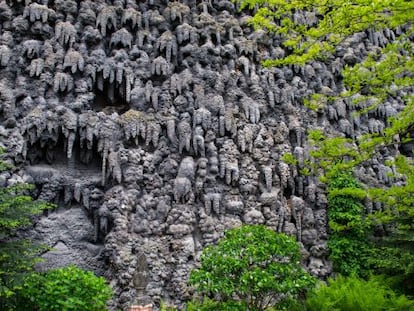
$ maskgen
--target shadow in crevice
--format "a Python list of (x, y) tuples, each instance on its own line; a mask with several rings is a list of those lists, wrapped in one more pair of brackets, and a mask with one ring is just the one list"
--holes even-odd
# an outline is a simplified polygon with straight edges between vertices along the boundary
[(119, 115), (129, 110), (130, 106), (123, 94), (125, 94), (125, 86), (123, 82), (119, 87), (110, 88), (109, 82), (104, 82), (103, 86), (102, 91), (97, 88), (94, 89), (95, 98), (91, 105), (92, 110), (99, 112), (103, 112), (108, 115), (113, 114), (111, 113), (117, 112)]

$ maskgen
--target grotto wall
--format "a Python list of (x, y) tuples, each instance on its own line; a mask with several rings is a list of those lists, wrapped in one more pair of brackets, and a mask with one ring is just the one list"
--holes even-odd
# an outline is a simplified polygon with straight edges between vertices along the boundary
[[(303, 97), (316, 92), (334, 94), (342, 90), (341, 68), (346, 64), (353, 64), (369, 51), (382, 46), (394, 37), (393, 31), (360, 33), (343, 43), (332, 59), (307, 65), (265, 69), (260, 66), (262, 59), (286, 56), (278, 37), (254, 30), (247, 24), (248, 12), (240, 13), (232, 2), (227, 0), (193, 1), (150, 0), (146, 1), (0, 0), (0, 143), (9, 153), (9, 159), (16, 167), (15, 171), (0, 174), (1, 186), (30, 181), (36, 185), (36, 198), (57, 203), (57, 208), (40, 218), (27, 235), (55, 248), (42, 256), (47, 260), (38, 267), (44, 269), (73, 263), (95, 271), (110, 280), (116, 294), (111, 309), (125, 308), (134, 301), (158, 303), (162, 300), (179, 305), (193, 294), (187, 285), (188, 276), (204, 246), (217, 242), (225, 229), (242, 224), (264, 224), (278, 231), (294, 235), (301, 242), (305, 265), (312, 274), (324, 278), (332, 271), (327, 259), (327, 224), (324, 188), (315, 177), (303, 176), (299, 173), (309, 155), (305, 132), (309, 129), (322, 128), (329, 132), (351, 137), (364, 133), (381, 132), (388, 118), (402, 109), (398, 95), (367, 115), (357, 115), (352, 112), (361, 108), (342, 99), (316, 112), (303, 107)], [(389, 183), (388, 167), (373, 162), (371, 167), (360, 168), (363, 178)], [(286, 152), (296, 154), (298, 165), (285, 164), (281, 159)], [(311, 24), (316, 17), (297, 14), (297, 18)], [(394, 156), (391, 151), (383, 157)]]

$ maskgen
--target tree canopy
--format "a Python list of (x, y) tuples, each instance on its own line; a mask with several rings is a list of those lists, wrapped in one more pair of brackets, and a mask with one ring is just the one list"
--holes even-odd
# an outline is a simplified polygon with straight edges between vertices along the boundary
[(191, 271), (190, 283), (196, 287), (198, 291), (207, 297), (213, 297), (223, 305), (220, 309), (233, 311), (237, 304), (239, 310), (264, 310), (268, 307), (276, 305), (282, 306), (291, 300), (302, 296), (314, 283), (314, 279), (301, 267), (299, 246), (295, 239), (282, 233), (277, 233), (261, 225), (245, 225), (226, 231), (224, 238), (215, 246), (210, 246), (204, 249), (201, 258), (201, 268)]
[(306, 310), (311, 311), (349, 310), (368, 311), (397, 310), (413, 310), (414, 302), (403, 295), (399, 295), (390, 288), (383, 278), (379, 277), (369, 277), (367, 281), (352, 275), (346, 278), (340, 275), (332, 279), (328, 279), (327, 283), (320, 282), (309, 294), (306, 303)]
[[(288, 48), (291, 54), (280, 59), (269, 59), (264, 65), (303, 64), (311, 60), (329, 58), (337, 46), (351, 35), (369, 29), (373, 31), (387, 29), (394, 29), (407, 26), (410, 31), (406, 32), (403, 37), (408, 39), (412, 28), (410, 24), (413, 20), (414, 5), (412, 1), (400, 0), (317, 0), (313, 1), (305, 0), (239, 0), (240, 9), (255, 9), (254, 15), (250, 22), (257, 28), (265, 29), (280, 36), (282, 46)], [(398, 29), (396, 35), (400, 37), (402, 30)]]
[[(0, 187), (0, 309), (7, 310), (13, 307), (16, 303), (15, 299), (16, 292), (20, 290), (27, 275), (33, 271), (34, 265), (38, 259), (38, 253), (45, 247), (34, 244), (27, 240), (17, 238), (15, 231), (31, 224), (31, 218), (52, 206), (49, 203), (34, 201), (28, 192), (32, 186), (25, 184), (17, 184), (4, 187)], [(9, 170), (13, 168), (0, 159), (0, 171)], [(4, 154), (0, 151), (0, 155)]]
[[(406, 135), (408, 130), (412, 129), (414, 121), (413, 84), (414, 86), (414, 27), (413, 23), (414, 9), (414, 2), (403, 0), (318, 0), (313, 1), (303, 0), (236, 0), (241, 10), (246, 9), (255, 10), (250, 22), (255, 28), (264, 29), (276, 35), (281, 45), (287, 53), (279, 58), (265, 60), (263, 64), (267, 66), (300, 65), (316, 60), (331, 62), (334, 56), (347, 53), (343, 50), (347, 45), (347, 40), (354, 35), (361, 34), (368, 36), (374, 44), (364, 59), (357, 57), (343, 68), (344, 90), (342, 95), (371, 108), (376, 107), (390, 96), (399, 97), (407, 107), (397, 115), (390, 119), (391, 125), (385, 132), (388, 142), (397, 134)], [(315, 95), (313, 99), (320, 101), (322, 97)], [(387, 141), (374, 141), (379, 144)]]
[(71, 265), (66, 267), (50, 270), (44, 273), (31, 274), (26, 280), (23, 289), (23, 302), (18, 306), (17, 310), (24, 310), (33, 309), (41, 311), (68, 310), (81, 311), (100, 311), (107, 310), (106, 305), (107, 300), (111, 297), (112, 293), (104, 278), (95, 276), (92, 272), (83, 270), (75, 266)]

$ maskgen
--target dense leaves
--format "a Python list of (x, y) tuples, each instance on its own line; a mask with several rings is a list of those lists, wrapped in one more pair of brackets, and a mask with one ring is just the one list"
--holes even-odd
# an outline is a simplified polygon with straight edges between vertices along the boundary
[(51, 270), (43, 274), (33, 274), (27, 278), (23, 289), (24, 303), (23, 300), (16, 310), (61, 311), (59, 310), (94, 311), (99, 311), (106, 310), (105, 303), (111, 296), (111, 291), (105, 280), (101, 277), (97, 277), (91, 272), (83, 270), (74, 266), (67, 267)]
[(370, 254), (371, 246), (369, 240), (370, 226), (367, 220), (362, 201), (365, 195), (365, 193), (355, 179), (350, 173), (339, 173), (329, 179), (328, 190), (328, 213), (330, 233), (328, 244), (330, 251), (330, 258), (333, 262), (335, 271), (345, 275), (356, 274), (360, 276), (367, 276), (369, 267), (366, 259)]
[(227, 302), (220, 301), (216, 301), (212, 299), (204, 298), (202, 301), (194, 300), (187, 304), (186, 311), (214, 311), (218, 310), (223, 311), (247, 311), (248, 308), (245, 302), (239, 301), (225, 301)]
[[(320, 132), (314, 132), (311, 136), (315, 150), (311, 155), (315, 158), (314, 167), (323, 168), (325, 173), (322, 180), (328, 184), (329, 215), (331, 232), (329, 244), (332, 259), (338, 272), (346, 274), (353, 272), (364, 275), (363, 271), (369, 268), (378, 273), (383, 273), (393, 278), (400, 289), (410, 294), (414, 293), (414, 265), (414, 241), (413, 237), (414, 229), (414, 168), (412, 159), (401, 155), (385, 163), (395, 171), (394, 175), (389, 177), (399, 181), (388, 188), (380, 184), (364, 185), (364, 189), (349, 185), (340, 186), (337, 179), (343, 171), (352, 170), (363, 164), (369, 165), (371, 157), (375, 155), (377, 150), (350, 144), (349, 139), (341, 137), (332, 139), (324, 137)], [(365, 208), (361, 205), (364, 198), (383, 204), (381, 209), (372, 211), (363, 217)], [(380, 235), (371, 235), (374, 248), (370, 250), (367, 226), (379, 229)], [(348, 179), (353, 179), (352, 175), (348, 175)], [(379, 139), (384, 142), (384, 136)], [(348, 148), (342, 146), (346, 143)]]
[(383, 203), (386, 208), (371, 215), (372, 222), (378, 226), (382, 225), (388, 235), (376, 238), (377, 249), (368, 260), (371, 266), (379, 273), (383, 273), (390, 276), (395, 282), (397, 287), (401, 290), (412, 295), (414, 294), (414, 168), (413, 161), (404, 157), (398, 157), (394, 163), (398, 171), (405, 177), (402, 185), (397, 185), (384, 189), (373, 188), (368, 191), (372, 199)]
[(227, 305), (236, 303), (243, 305), (250, 310), (262, 310), (272, 305), (284, 306), (290, 298), (297, 298), (303, 295), (308, 288), (312, 286), (314, 279), (300, 266), (300, 253), (298, 244), (292, 237), (277, 233), (263, 226), (247, 225), (227, 231), (224, 238), (215, 246), (210, 246), (204, 249), (201, 258), (201, 268), (191, 271), (190, 283), (196, 287), (198, 291), (207, 296), (213, 297), (218, 301)]
[(12, 235), (14, 230), (31, 224), (31, 217), (40, 213), (44, 210), (51, 207), (50, 204), (33, 201), (32, 197), (27, 194), (32, 187), (31, 185), (23, 184), (18, 184), (12, 186), (0, 188), (0, 238)]
[(320, 283), (309, 295), (306, 304), (306, 310), (313, 311), (347, 310), (360, 311), (388, 311), (393, 310), (398, 311), (407, 310), (413, 310), (414, 306), (414, 302), (409, 300), (404, 296), (399, 296), (389, 288), (384, 280), (379, 278), (371, 278), (367, 281), (352, 275), (348, 277), (339, 276), (333, 279), (329, 279), (327, 284)]
[(251, 24), (257, 28), (261, 28), (279, 35), (282, 46), (289, 49), (290, 55), (280, 59), (271, 59), (266, 61), (266, 65), (302, 64), (314, 59), (326, 59), (334, 52), (336, 47), (352, 34), (364, 31), (368, 29), (378, 30), (386, 28), (394, 29), (412, 22), (414, 7), (413, 1), (397, 0), (317, 0), (313, 1), (303, 0), (241, 0), (235, 2), (239, 3), (241, 9), (256, 9)]
[[(33, 245), (30, 241), (26, 240), (18, 239), (15, 235), (16, 230), (31, 224), (31, 217), (40, 213), (45, 209), (50, 208), (50, 204), (35, 201), (27, 194), (32, 186), (24, 184), (18, 184), (0, 188), (0, 309), (5, 310), (13, 309), (16, 304), (16, 293), (20, 290), (24, 280), (24, 277), (33, 271), (34, 264), (38, 261), (37, 255), (44, 247)], [(0, 160), (0, 170), (11, 169), (11, 166)]]

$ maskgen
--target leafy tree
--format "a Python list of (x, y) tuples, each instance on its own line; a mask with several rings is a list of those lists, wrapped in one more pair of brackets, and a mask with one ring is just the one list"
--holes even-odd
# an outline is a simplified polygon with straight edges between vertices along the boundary
[(232, 311), (237, 310), (239, 311), (248, 310), (245, 302), (241, 301), (218, 301), (204, 297), (202, 301), (198, 301), (197, 299), (193, 299), (193, 301), (188, 302), (185, 311), (214, 311), (218, 310), (223, 311)]
[(300, 253), (299, 246), (295, 239), (284, 234), (278, 233), (264, 226), (246, 225), (226, 231), (225, 236), (216, 246), (209, 246), (204, 249), (201, 258), (201, 267), (192, 271), (190, 277), (190, 284), (194, 285), (200, 293), (217, 301), (217, 305), (210, 303), (217, 309), (228, 310), (237, 305), (237, 310), (265, 310), (268, 306), (276, 305), (281, 308), (286, 307), (291, 299), (302, 298), (305, 292), (314, 284), (314, 279), (300, 266)]
[(399, 172), (403, 173), (405, 177), (404, 184), (400, 186), (394, 185), (387, 189), (380, 189), (374, 188), (368, 189), (370, 197), (374, 200), (382, 202), (387, 208), (377, 212), (372, 215), (373, 223), (384, 225), (389, 235), (383, 237), (377, 238), (377, 248), (368, 259), (370, 264), (380, 273), (384, 273), (392, 277), (397, 287), (404, 292), (414, 295), (414, 190), (414, 161), (400, 156), (394, 162)]
[[(373, 249), (369, 252), (367, 243), (361, 243), (369, 238), (355, 240), (355, 243), (349, 244), (348, 236), (343, 237), (348, 241), (333, 241), (338, 237), (334, 229), (330, 240), (330, 246), (338, 251), (332, 254), (332, 258), (335, 258), (345, 266), (347, 261), (352, 259), (352, 254), (347, 253), (347, 249), (354, 249), (354, 255), (358, 256), (361, 251), (368, 256), (361, 256), (366, 260), (363, 265), (378, 273), (383, 273), (394, 279), (396, 287), (408, 294), (414, 294), (414, 242), (413, 238), (414, 230), (414, 161), (410, 158), (400, 155), (384, 164), (395, 168), (396, 174), (392, 177), (401, 180), (388, 188), (382, 185), (366, 185), (362, 188), (357, 189), (348, 187), (337, 192), (332, 187), (328, 187), (328, 199), (343, 194), (360, 200), (364, 198), (383, 203), (383, 208), (378, 211), (373, 211), (366, 217), (371, 223), (371, 227), (383, 228), (379, 236), (372, 236)], [(347, 138), (342, 137), (326, 138), (321, 131), (314, 131), (308, 136), (315, 149), (310, 153), (314, 160), (314, 167), (323, 169), (325, 173), (322, 179), (329, 185), (344, 171), (351, 171), (363, 164), (369, 165), (371, 158), (375, 157), (386, 144), (375, 145), (371, 141), (385, 141), (387, 136), (377, 137), (367, 137), (361, 138), (360, 142), (356, 143)], [(347, 203), (336, 200), (335, 205), (346, 207)], [(352, 207), (346, 214), (352, 213)], [(354, 267), (359, 266), (355, 261)], [(329, 210), (329, 217), (333, 216)], [(344, 274), (344, 270), (339, 269)], [(349, 273), (352, 269), (347, 269)]]
[[(261, 28), (278, 35), (282, 45), (290, 52), (288, 56), (277, 59), (270, 59), (265, 61), (264, 65), (271, 66), (276, 66), (294, 64), (304, 64), (313, 60), (326, 60), (330, 58), (336, 47), (351, 35), (370, 29), (374, 30), (393, 29), (407, 25), (407, 32), (400, 35), (400, 42), (394, 41), (386, 48), (396, 47), (403, 48), (409, 53), (409, 37), (412, 32), (412, 15), (414, 8), (412, 1), (400, 0), (373, 0), (369, 1), (363, 0), (316, 0), (312, 1), (304, 0), (233, 0), (239, 4), (240, 9), (255, 9), (253, 17), (250, 22), (255, 28)], [(380, 68), (389, 71), (388, 75), (379, 75), (379, 79), (386, 79), (395, 81), (393, 77), (395, 67)], [(397, 61), (409, 61), (408, 65), (412, 65), (412, 60), (403, 58), (397, 59), (385, 58), (393, 64)], [(302, 13), (306, 18), (298, 18), (297, 13)]]
[[(37, 261), (37, 256), (39, 252), (44, 247), (34, 245), (29, 241), (16, 238), (16, 230), (23, 228), (31, 224), (31, 217), (40, 213), (45, 209), (50, 208), (50, 204), (35, 201), (27, 194), (32, 186), (25, 184), (16, 184), (16, 185), (0, 188), (0, 310), (6, 310), (13, 309), (17, 302), (17, 298), (16, 294), (21, 288), (25, 276), (32, 272), (34, 265)], [(0, 160), (0, 171), (10, 170), (11, 166)]]
[(370, 244), (368, 236), (370, 232), (363, 205), (361, 200), (365, 197), (365, 193), (360, 187), (351, 173), (341, 173), (330, 179), (328, 187), (328, 214), (330, 233), (328, 244), (330, 251), (330, 258), (334, 265), (334, 270), (344, 275), (356, 274), (360, 276), (367, 276), (369, 266), (367, 262), (367, 258), (370, 254)]
[[(268, 59), (263, 64), (267, 66), (301, 65), (314, 61), (333, 62), (336, 53), (343, 51), (343, 45), (350, 37), (359, 33), (370, 38), (372, 42), (378, 41), (362, 58), (355, 55), (348, 60), (342, 71), (343, 93), (338, 95), (357, 105), (360, 115), (380, 108), (387, 100), (398, 100), (404, 108), (388, 117), (387, 126), (382, 132), (362, 135), (356, 137), (328, 136), (321, 130), (312, 131), (308, 136), (314, 147), (311, 153), (313, 160), (313, 167), (319, 174), (322, 167), (324, 174), (321, 179), (328, 184), (340, 172), (352, 170), (361, 165), (370, 165), (372, 158), (380, 159), (384, 148), (395, 147), (402, 153), (394, 159), (382, 163), (393, 167), (397, 171), (396, 178), (401, 181), (397, 184), (387, 188), (382, 185), (365, 185), (363, 189), (349, 190), (348, 194), (362, 198), (361, 191), (372, 201), (380, 201), (383, 205), (383, 210), (370, 216), (376, 225), (385, 227), (386, 233), (385, 237), (377, 237), (378, 248), (369, 259), (371, 266), (378, 272), (383, 272), (399, 278), (401, 286), (414, 292), (414, 242), (412, 238), (414, 229), (414, 168), (412, 148), (404, 148), (414, 135), (414, 98), (412, 86), (414, 85), (414, 2), (403, 0), (314, 0), (238, 0), (241, 9), (256, 9), (250, 22), (254, 27), (264, 29), (275, 34), (285, 51), (285, 56), (278, 59)], [(337, 98), (326, 94), (314, 94), (304, 102), (311, 108), (318, 109), (325, 103), (329, 104)], [(337, 202), (345, 206), (347, 202)]]
[(172, 306), (168, 304), (163, 301), (160, 302), (160, 306), (159, 310), (162, 311), (177, 311), (177, 308), (174, 306)]
[(414, 306), (414, 301), (409, 300), (404, 296), (399, 296), (387, 286), (386, 282), (382, 279), (377, 277), (372, 277), (367, 280), (361, 279), (354, 275), (348, 277), (338, 276), (332, 279), (329, 279), (327, 284), (320, 283), (314, 290), (310, 292), (306, 301), (306, 310), (313, 311), (349, 310), (358, 311), (380, 311), (391, 310), (400, 311), (407, 310), (405, 311), (413, 310)]
[(83, 270), (73, 265), (67, 267), (51, 270), (44, 273), (36, 273), (27, 278), (23, 290), (23, 296), (27, 299), (18, 306), (17, 310), (28, 310), (28, 309), (40, 311), (68, 310), (85, 311), (99, 311), (106, 310), (105, 305), (112, 293), (104, 278), (95, 276), (92, 272)]
[[(413, 158), (400, 154), (384, 163), (396, 172), (390, 177), (400, 181), (389, 187), (379, 184), (366, 184), (363, 188), (355, 189), (347, 188), (346, 195), (361, 199), (365, 197), (374, 202), (380, 202), (383, 206), (381, 210), (372, 211), (368, 218), (372, 227), (382, 228), (380, 236), (373, 236), (374, 248), (365, 259), (367, 267), (378, 273), (384, 273), (393, 279), (396, 287), (410, 295), (414, 294), (414, 242), (413, 238), (414, 230), (414, 163)], [(382, 135), (376, 134), (369, 134), (353, 139), (342, 137), (327, 137), (320, 129), (309, 132), (309, 141), (313, 148), (310, 154), (312, 158), (312, 164), (314, 171), (320, 173), (321, 168), (324, 173), (320, 179), (329, 185), (343, 171), (354, 171), (362, 165), (371, 165), (371, 160), (377, 157), (381, 158), (381, 153), (385, 148), (395, 144), (394, 139), (397, 128), (404, 128), (403, 124), (407, 124), (406, 116), (402, 115), (400, 121), (396, 116), (390, 120), (390, 127), (386, 129)], [(344, 249), (348, 246), (357, 250), (363, 246), (357, 244), (337, 245), (337, 250)], [(328, 187), (328, 197), (336, 196), (331, 192), (333, 187)], [(346, 257), (346, 251), (343, 255), (338, 254), (338, 259)], [(413, 125), (407, 125), (406, 131), (410, 131)], [(340, 193), (346, 193), (342, 189)]]

